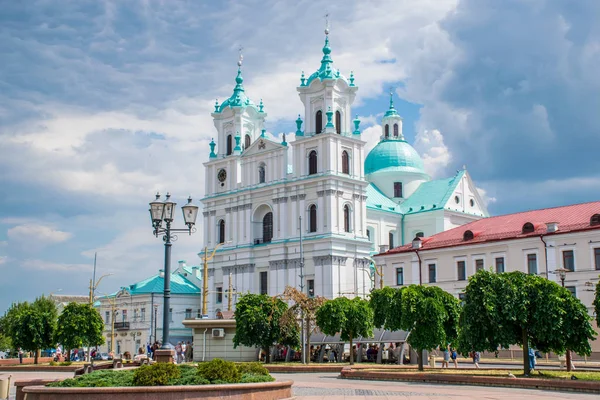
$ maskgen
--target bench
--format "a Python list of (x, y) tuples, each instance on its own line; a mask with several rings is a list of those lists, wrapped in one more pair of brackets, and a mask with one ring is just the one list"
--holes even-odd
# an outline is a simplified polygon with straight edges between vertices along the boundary
[(117, 358), (119, 359), (113, 359), (113, 369), (122, 368), (123, 368), (123, 363), (121, 358)]

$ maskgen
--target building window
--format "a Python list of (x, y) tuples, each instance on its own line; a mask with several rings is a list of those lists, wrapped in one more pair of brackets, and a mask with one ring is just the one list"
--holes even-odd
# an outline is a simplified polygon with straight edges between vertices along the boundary
[(574, 261), (574, 254), (573, 250), (565, 250), (567, 251), (563, 251), (563, 267), (568, 270), (570, 271), (574, 271), (575, 270)]
[(403, 280), (404, 282), (403, 275), (403, 268), (401, 267), (397, 268), (396, 269), (396, 285), (399, 286), (403, 285)]
[(216, 302), (217, 304), (221, 304), (223, 301), (223, 288), (221, 287), (217, 287), (216, 290)]
[(389, 138), (389, 126), (387, 123), (385, 126), (385, 137), (386, 139)]
[(459, 281), (463, 281), (466, 280), (466, 262), (464, 261), (458, 261), (457, 264), (457, 276)]
[(143, 322), (145, 321), (145, 308), (141, 308), (140, 311), (140, 321)]
[(600, 214), (594, 214), (590, 219), (590, 225), (594, 226), (595, 225), (599, 225), (600, 223)]
[(390, 249), (392, 249), (394, 246), (394, 234), (393, 232), (389, 232), (388, 236), (389, 248)]
[(322, 111), (320, 110), (316, 112), (315, 121), (315, 132), (318, 134), (322, 133), (323, 122)]
[(394, 182), (394, 197), (398, 198), (402, 198), (403, 196), (403, 189), (402, 182)]
[(249, 134), (246, 134), (245, 137), (245, 149), (249, 148), (251, 144), (251, 138)]
[(417, 232), (415, 236), (415, 238), (423, 238), (424, 236), (424, 232)]
[(337, 134), (341, 134), (341, 115), (340, 111), (336, 111), (335, 116), (335, 124), (336, 132)]
[(436, 264), (430, 264), (428, 265), (429, 275), (429, 283), (435, 283), (436, 281)]
[(259, 281), (260, 286), (259, 291), (260, 289), (260, 294), (268, 294), (268, 272), (266, 271), (262, 271), (264, 272), (260, 272), (260, 283)]
[(472, 240), (474, 237), (474, 233), (470, 230), (468, 230), (464, 232), (463, 236), (463, 240), (465, 241)]
[(122, 310), (122, 322), (126, 322), (128, 317), (127, 314), (127, 310)]
[(596, 270), (600, 270), (600, 248), (594, 248), (594, 252), (595, 268)]
[(225, 241), (225, 221), (221, 219), (218, 224), (219, 229), (218, 236), (218, 243), (224, 243)]
[(399, 136), (399, 128), (397, 123), (395, 123), (393, 127), (393, 134), (395, 138), (398, 138)]
[(371, 242), (371, 233), (369, 229), (367, 229), (366, 233), (368, 241)]
[(350, 232), (351, 225), (350, 224), (350, 207), (347, 205), (345, 205), (343, 210), (344, 214), (344, 231), (346, 232)]
[(265, 183), (265, 166), (266, 165), (262, 164), (258, 167), (259, 183)]
[(314, 281), (313, 279), (309, 279), (308, 281), (307, 279), (307, 293), (310, 298), (314, 297)]
[(576, 292), (576, 287), (574, 286), (566, 286), (565, 288), (575, 297), (577, 297)]
[(169, 321), (172, 322), (173, 322), (173, 309), (171, 308), (169, 308)]
[(273, 235), (273, 216), (272, 212), (268, 212), (263, 218), (263, 243), (267, 243), (271, 242)]
[(460, 198), (459, 196), (455, 196), (454, 199), (456, 204), (459, 204), (460, 202)]
[(316, 174), (317, 172), (317, 152), (313, 149), (309, 154), (309, 175)]
[(226, 155), (230, 155), (232, 154), (233, 144), (233, 140), (232, 135), (228, 135), (227, 137), (226, 148)]
[(185, 319), (191, 319), (192, 317), (192, 309), (186, 309), (185, 312)]
[(475, 202), (474, 199), (470, 199), (470, 200), (469, 202), (471, 207), (474, 207), (475, 206)]
[(535, 231), (535, 227), (534, 226), (531, 222), (528, 222), (524, 224), (522, 228), (522, 233), (525, 234), (532, 233)]
[(528, 274), (537, 274), (537, 254), (528, 254), (527, 257)]
[(347, 151), (343, 151), (342, 154), (342, 173), (345, 174), (349, 174), (350, 165), (349, 162), (349, 155)]
[(105, 314), (105, 323), (108, 324), (110, 323), (110, 311), (106, 311)]
[(497, 257), (496, 259), (495, 257), (496, 271), (498, 273), (502, 273), (505, 271), (504, 258), (505, 257)]
[(134, 309), (134, 311), (133, 322), (137, 322), (138, 316), (138, 309)]
[(480, 270), (484, 269), (484, 260), (482, 259), (476, 259), (475, 262), (475, 270), (476, 272)]
[(197, 311), (197, 318), (202, 318), (202, 315), (200, 307)]
[(309, 232), (316, 232), (317, 230), (317, 211), (316, 204), (315, 206), (314, 204), (310, 206), (309, 211)]

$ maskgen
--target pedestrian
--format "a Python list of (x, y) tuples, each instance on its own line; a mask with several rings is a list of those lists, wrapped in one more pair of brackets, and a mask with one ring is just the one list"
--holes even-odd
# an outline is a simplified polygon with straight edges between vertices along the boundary
[(446, 346), (443, 353), (442, 368), (447, 368), (449, 367), (450, 353), (449, 346)]
[(481, 352), (475, 351), (472, 352), (473, 364), (474, 364), (476, 369), (479, 369), (480, 353)]
[(185, 362), (191, 362), (193, 357), (192, 353), (193, 351), (191, 343), (188, 341), (186, 345), (185, 356)]
[(535, 368), (536, 361), (535, 357), (535, 353), (533, 349), (530, 347), (528, 350), (529, 365), (530, 371), (533, 371)]
[(451, 358), (454, 364), (455, 368), (458, 368), (457, 355), (456, 349), (452, 349), (451, 352)]
[(22, 348), (19, 348), (18, 354), (19, 358), (19, 363), (22, 364), (23, 362), (23, 352)]
[(175, 348), (176, 354), (176, 363), (179, 364), (182, 362), (182, 346), (181, 342), (178, 342)]

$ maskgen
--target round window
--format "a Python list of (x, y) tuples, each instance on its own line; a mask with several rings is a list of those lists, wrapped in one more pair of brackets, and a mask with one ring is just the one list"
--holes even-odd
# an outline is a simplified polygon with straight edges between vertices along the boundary
[(455, 196), (454, 201), (455, 199), (456, 204), (459, 204), (460, 203), (460, 199), (459, 196)]
[(473, 199), (470, 199), (470, 206), (473, 207), (474, 207), (475, 203)]

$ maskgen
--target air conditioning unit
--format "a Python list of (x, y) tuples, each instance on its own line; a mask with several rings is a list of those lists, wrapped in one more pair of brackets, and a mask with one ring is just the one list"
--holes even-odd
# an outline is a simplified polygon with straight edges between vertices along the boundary
[(215, 338), (221, 338), (225, 337), (225, 330), (221, 328), (213, 328), (212, 331), (212, 337)]

